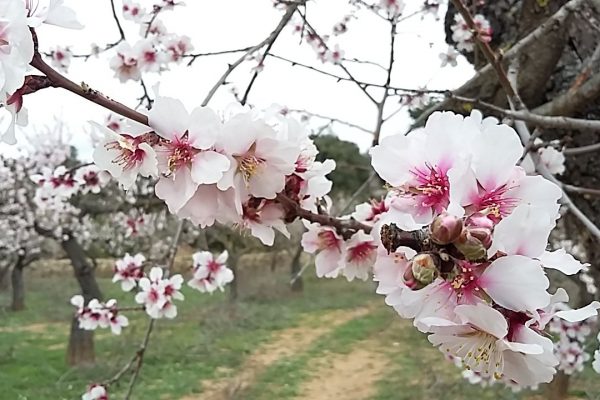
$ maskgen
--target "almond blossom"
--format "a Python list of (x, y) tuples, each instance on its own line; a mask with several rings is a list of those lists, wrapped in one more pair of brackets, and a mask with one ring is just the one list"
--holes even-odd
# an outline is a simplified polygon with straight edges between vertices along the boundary
[(224, 175), (231, 167), (231, 160), (216, 148), (220, 133), (223, 128), (219, 118), (212, 110), (205, 107), (199, 107), (188, 113), (183, 104), (179, 101), (171, 98), (158, 97), (149, 113), (149, 124), (162, 138), (167, 139), (157, 149), (157, 154), (161, 176), (156, 187), (156, 195), (166, 202), (171, 212), (177, 213), (192, 197), (201, 184), (215, 184), (221, 181)]
[(189, 286), (201, 292), (211, 293), (218, 289), (224, 292), (224, 287), (234, 279), (233, 271), (227, 267), (226, 263), (228, 258), (228, 252), (224, 251), (216, 257), (211, 253), (207, 251), (202, 251), (194, 254), (193, 259), (194, 274), (192, 279), (188, 283)]
[(104, 386), (97, 384), (92, 384), (88, 389), (82, 396), (81, 400), (107, 400), (109, 399), (107, 390)]
[(376, 257), (376, 252), (377, 246), (374, 242), (372, 237), (366, 234), (362, 231), (357, 231), (346, 243), (346, 256), (345, 265), (341, 273), (346, 277), (349, 282), (356, 278), (365, 281), (369, 279), (371, 269)]
[(138, 57), (138, 53), (126, 42), (121, 42), (116, 48), (116, 55), (110, 60), (109, 67), (115, 71), (115, 77), (119, 79), (123, 83), (129, 80), (137, 81), (141, 79), (141, 72)]
[[(458, 50), (469, 52), (474, 51), (475, 45), (474, 34), (469, 27), (460, 13), (456, 13), (454, 19), (454, 23), (451, 27), (452, 32), (452, 40), (456, 43)], [(476, 14), (473, 18), (478, 31), (478, 39), (486, 42), (490, 42), (492, 38), (492, 30), (489, 22), (482, 14)]]
[(305, 252), (312, 253), (317, 253), (315, 260), (316, 272), (318, 277), (324, 277), (333, 278), (337, 277), (340, 271), (344, 266), (344, 262), (346, 251), (343, 239), (336, 233), (334, 229), (327, 227), (322, 227), (317, 224), (311, 224), (305, 223), (307, 230), (303, 235), (301, 243)]
[(71, 62), (72, 54), (71, 50), (67, 47), (58, 46), (50, 52), (51, 64), (60, 71), (67, 72)]
[(113, 282), (121, 282), (121, 286), (122, 290), (128, 292), (135, 288), (140, 280), (143, 276), (143, 265), (146, 259), (143, 255), (139, 253), (132, 257), (127, 253), (123, 258), (118, 260), (115, 262), (114, 271)]
[(184, 296), (180, 291), (183, 278), (179, 275), (175, 275), (169, 278), (163, 278), (163, 269), (159, 267), (153, 267), (150, 271), (149, 275), (140, 279), (138, 283), (140, 290), (135, 297), (135, 301), (139, 304), (144, 305), (146, 313), (152, 318), (156, 319), (163, 318), (174, 319), (177, 315), (177, 308), (172, 300), (183, 300)]
[(92, 122), (93, 126), (105, 136), (96, 148), (93, 154), (94, 161), (100, 170), (106, 170), (111, 174), (113, 178), (117, 179), (122, 187), (129, 190), (134, 184), (138, 175), (149, 177), (154, 177), (158, 176), (158, 167), (157, 156), (154, 150), (149, 144), (144, 141), (144, 137), (133, 134), (119, 134), (103, 126)]

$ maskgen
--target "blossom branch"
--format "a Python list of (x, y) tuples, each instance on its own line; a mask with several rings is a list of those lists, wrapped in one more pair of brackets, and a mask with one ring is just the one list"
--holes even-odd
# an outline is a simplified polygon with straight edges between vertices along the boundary
[[(129, 400), (143, 364), (145, 353), (147, 349), (151, 335), (155, 325), (156, 321), (153, 317), (149, 323), (142, 343), (136, 354), (136, 363), (134, 367), (132, 376), (124, 399)], [(185, 220), (181, 220), (179, 223), (169, 250), (168, 261), (165, 271), (167, 275), (173, 267), (175, 260), (181, 235), (185, 224)]]
[(505, 109), (477, 99), (464, 97), (450, 93), (448, 93), (448, 97), (464, 103), (471, 104), (479, 108), (483, 108), (500, 114), (504, 116), (532, 123), (540, 127), (560, 129), (567, 129), (585, 131), (600, 131), (600, 120), (586, 120), (582, 119), (558, 116), (543, 116), (527, 110), (513, 110)]
[(378, 145), (382, 127), (385, 122), (384, 115), (384, 110), (389, 94), (389, 86), (391, 82), (391, 78), (395, 59), (395, 49), (396, 27), (397, 27), (395, 19), (390, 19), (390, 47), (389, 62), (386, 79), (384, 86), (385, 90), (382, 99), (377, 105), (377, 121), (373, 136), (373, 146)]
[[(472, 16), (466, 6), (459, 0), (452, 0), (470, 28), (475, 32), (475, 37), (488, 62), (495, 70), (499, 81), (507, 95), (512, 111), (527, 111), (526, 107), (517, 92), (516, 87), (518, 68), (518, 60), (515, 59), (511, 66), (511, 80), (488, 43), (482, 39), (477, 33), (477, 28)], [(537, 154), (532, 154), (537, 170), (542, 176), (554, 183), (562, 189), (562, 202), (581, 222), (596, 238), (600, 242), (600, 230), (574, 203), (566, 192), (562, 183), (551, 174), (543, 163), (541, 163)], [(527, 145), (532, 135), (527, 126), (522, 120), (515, 120), (515, 126), (516, 130), (520, 136), (523, 145)], [(578, 0), (573, 0), (567, 4), (578, 3)]]
[(197, 58), (208, 56), (218, 55), (222, 55), (242, 52), (248, 53), (254, 46), (248, 46), (246, 47), (237, 49), (229, 50), (217, 51), (213, 52), (197, 53), (186, 54), (181, 57), (186, 58), (190, 58), (190, 60), (186, 66), (191, 66), (195, 62)]
[(54, 87), (62, 88), (101, 106), (122, 116), (148, 126), (148, 120), (147, 116), (105, 96), (98, 91), (91, 88), (83, 83), (78, 85), (55, 70), (44, 61), (39, 53), (36, 53), (31, 61), (31, 65), (46, 75)]
[(563, 152), (565, 155), (572, 156), (584, 154), (590, 152), (599, 151), (600, 149), (600, 143), (584, 146), (564, 149)]
[(317, 214), (302, 208), (299, 204), (295, 202), (284, 194), (278, 194), (277, 199), (286, 209), (294, 215), (309, 222), (318, 223), (325, 226), (330, 226), (336, 229), (340, 234), (345, 235), (349, 233), (353, 233), (359, 230), (362, 230), (366, 233), (371, 233), (372, 227), (355, 220), (353, 218), (349, 219), (344, 219), (336, 218), (332, 216), (324, 214)]

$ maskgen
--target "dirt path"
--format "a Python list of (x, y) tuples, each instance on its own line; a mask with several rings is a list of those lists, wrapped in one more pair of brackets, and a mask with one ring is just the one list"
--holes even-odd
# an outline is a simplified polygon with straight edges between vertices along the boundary
[(333, 399), (356, 400), (365, 400), (371, 398), (376, 392), (375, 384), (382, 376), (388, 361), (383, 355), (375, 350), (380, 344), (372, 340), (368, 340), (357, 343), (349, 354), (327, 354), (320, 358), (313, 361), (310, 366), (312, 378), (301, 385), (300, 390), (301, 395), (295, 400), (326, 400)]
[(53, 322), (51, 323), (37, 323), (25, 325), (18, 326), (14, 326), (0, 327), (0, 333), (5, 332), (16, 333), (14, 332), (40, 333), (44, 333), (51, 332), (57, 330), (68, 330), (68, 326), (64, 323)]
[(202, 394), (186, 396), (180, 400), (229, 400), (235, 398), (236, 394), (249, 387), (256, 377), (268, 367), (283, 358), (306, 350), (315, 340), (339, 326), (353, 319), (366, 315), (369, 310), (368, 306), (353, 310), (337, 310), (318, 316), (308, 316), (296, 327), (283, 330), (276, 334), (271, 341), (258, 349), (248, 358), (234, 376), (204, 381), (202, 383), (204, 390)]

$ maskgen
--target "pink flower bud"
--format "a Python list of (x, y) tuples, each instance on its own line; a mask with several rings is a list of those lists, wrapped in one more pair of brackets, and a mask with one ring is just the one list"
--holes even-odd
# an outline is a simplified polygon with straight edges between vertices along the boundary
[(461, 234), (463, 228), (463, 224), (461, 219), (445, 213), (436, 217), (431, 224), (430, 229), (430, 236), (432, 241), (441, 245), (446, 245), (451, 243), (458, 239)]
[(492, 243), (492, 235), (491, 230), (486, 228), (481, 227), (479, 228), (468, 228), (469, 233), (474, 237), (478, 239), (486, 249), (486, 250), (490, 248)]
[(465, 224), (470, 227), (479, 228), (483, 228), (492, 229), (494, 225), (493, 221), (485, 215), (480, 213), (477, 213), (470, 216), (466, 219)]
[(412, 271), (412, 262), (410, 262), (403, 276), (403, 281), (408, 288), (412, 290), (417, 290), (421, 288), (422, 286), (415, 278)]

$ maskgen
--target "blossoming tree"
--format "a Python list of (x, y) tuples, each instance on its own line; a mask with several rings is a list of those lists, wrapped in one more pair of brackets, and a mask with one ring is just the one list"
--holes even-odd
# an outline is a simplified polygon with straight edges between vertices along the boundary
[[(589, 268), (562, 248), (549, 250), (549, 241), (563, 208), (598, 246), (600, 230), (570, 195), (597, 195), (599, 190), (561, 181), (555, 175), (567, 174), (565, 155), (598, 151), (597, 143), (561, 151), (566, 142), (556, 132), (599, 132), (599, 120), (571, 117), (599, 94), (595, 66), (600, 50), (592, 49), (568, 90), (544, 105), (539, 84), (549, 79), (563, 52), (554, 50), (550, 57), (531, 58), (532, 47), (566, 30), (579, 14), (598, 15), (595, 2), (580, 0), (555, 2), (526, 1), (491, 2), (452, 0), (448, 6), (437, 1), (349, 0), (344, 17), (325, 34), (308, 12), (317, 2), (277, 0), (273, 4), (282, 15), (266, 38), (253, 46), (218, 53), (236, 55), (202, 101), (189, 108), (178, 98), (149, 93), (144, 77), (212, 54), (194, 53), (191, 38), (170, 33), (160, 16), (185, 6), (173, 0), (154, 1), (148, 6), (123, 0), (121, 10), (109, 1), (120, 39), (105, 45), (92, 45), (90, 53), (74, 53), (69, 47), (53, 46), (36, 33), (43, 22), (73, 29), (81, 28), (74, 11), (64, 6), (63, 0), (0, 0), (1, 136), (8, 143), (15, 142), (15, 126), (26, 124), (26, 97), (47, 87), (63, 88), (124, 118), (90, 122), (90, 127), (101, 137), (92, 155), (97, 168), (107, 172), (127, 192), (141, 179), (151, 179), (155, 195), (180, 222), (165, 260), (148, 265), (143, 254), (127, 254), (117, 262), (114, 281), (132, 293), (132, 307), (79, 295), (73, 298), (79, 329), (110, 328), (116, 335), (129, 324), (125, 311), (144, 311), (151, 319), (139, 349), (117, 374), (92, 384), (83, 399), (107, 399), (110, 386), (131, 373), (126, 398), (133, 392), (156, 320), (176, 317), (183, 276), (169, 274), (185, 223), (204, 229), (217, 224), (240, 227), (269, 247), (278, 233), (289, 237), (288, 225), (299, 220), (304, 224), (303, 251), (313, 254), (317, 277), (375, 280), (386, 304), (414, 323), (442, 353), (481, 380), (527, 389), (552, 380), (558, 368), (567, 373), (577, 370), (585, 357), (569, 332), (555, 346), (544, 331), (574, 330), (596, 315), (600, 305), (596, 300), (582, 307), (567, 308), (568, 294), (563, 288), (550, 290), (549, 270), (572, 276)], [(387, 183), (385, 197), (358, 205), (350, 214), (327, 197), (332, 185), (327, 177), (336, 167), (335, 160), (316, 161), (318, 152), (306, 125), (293, 117), (298, 112), (279, 106), (265, 110), (250, 107), (249, 96), (272, 58), (353, 85), (373, 106), (376, 118), (372, 133), (371, 164), (375, 172), (361, 190), (377, 175)], [(408, 18), (434, 16), (445, 9), (448, 51), (440, 55), (442, 66), (454, 66), (463, 55), (478, 68), (474, 77), (458, 90), (395, 87), (393, 71), (397, 67), (396, 40), (400, 24)], [(84, 84), (77, 84), (66, 76), (71, 59), (106, 55), (118, 81), (138, 81), (143, 92), (137, 108), (129, 107)], [(349, 58), (335, 40), (364, 18), (377, 18), (389, 32), (387, 65)], [(214, 292), (236, 278), (227, 265), (228, 253), (212, 254), (204, 249), (193, 256), (193, 276), (188, 285), (201, 292)], [(245, 91), (231, 90), (238, 104), (218, 111), (207, 106), (239, 66), (248, 62), (253, 65)], [(317, 67), (273, 54), (273, 45), (286, 31), (314, 51)], [(69, 174), (53, 171), (36, 179), (44, 189), (42, 200), (69, 195)], [(415, 129), (382, 137), (384, 124), (406, 106), (415, 109)], [(380, 84), (359, 76), (354, 67), (362, 63), (384, 71), (385, 81)], [(528, 18), (527, 30), (511, 27), (505, 20), (519, 8)], [(122, 27), (123, 17), (139, 27), (138, 39), (129, 42)], [(564, 352), (577, 352), (575, 359), (562, 360)], [(304, 112), (316, 120), (328, 117)], [(330, 123), (349, 123), (331, 118)]]

